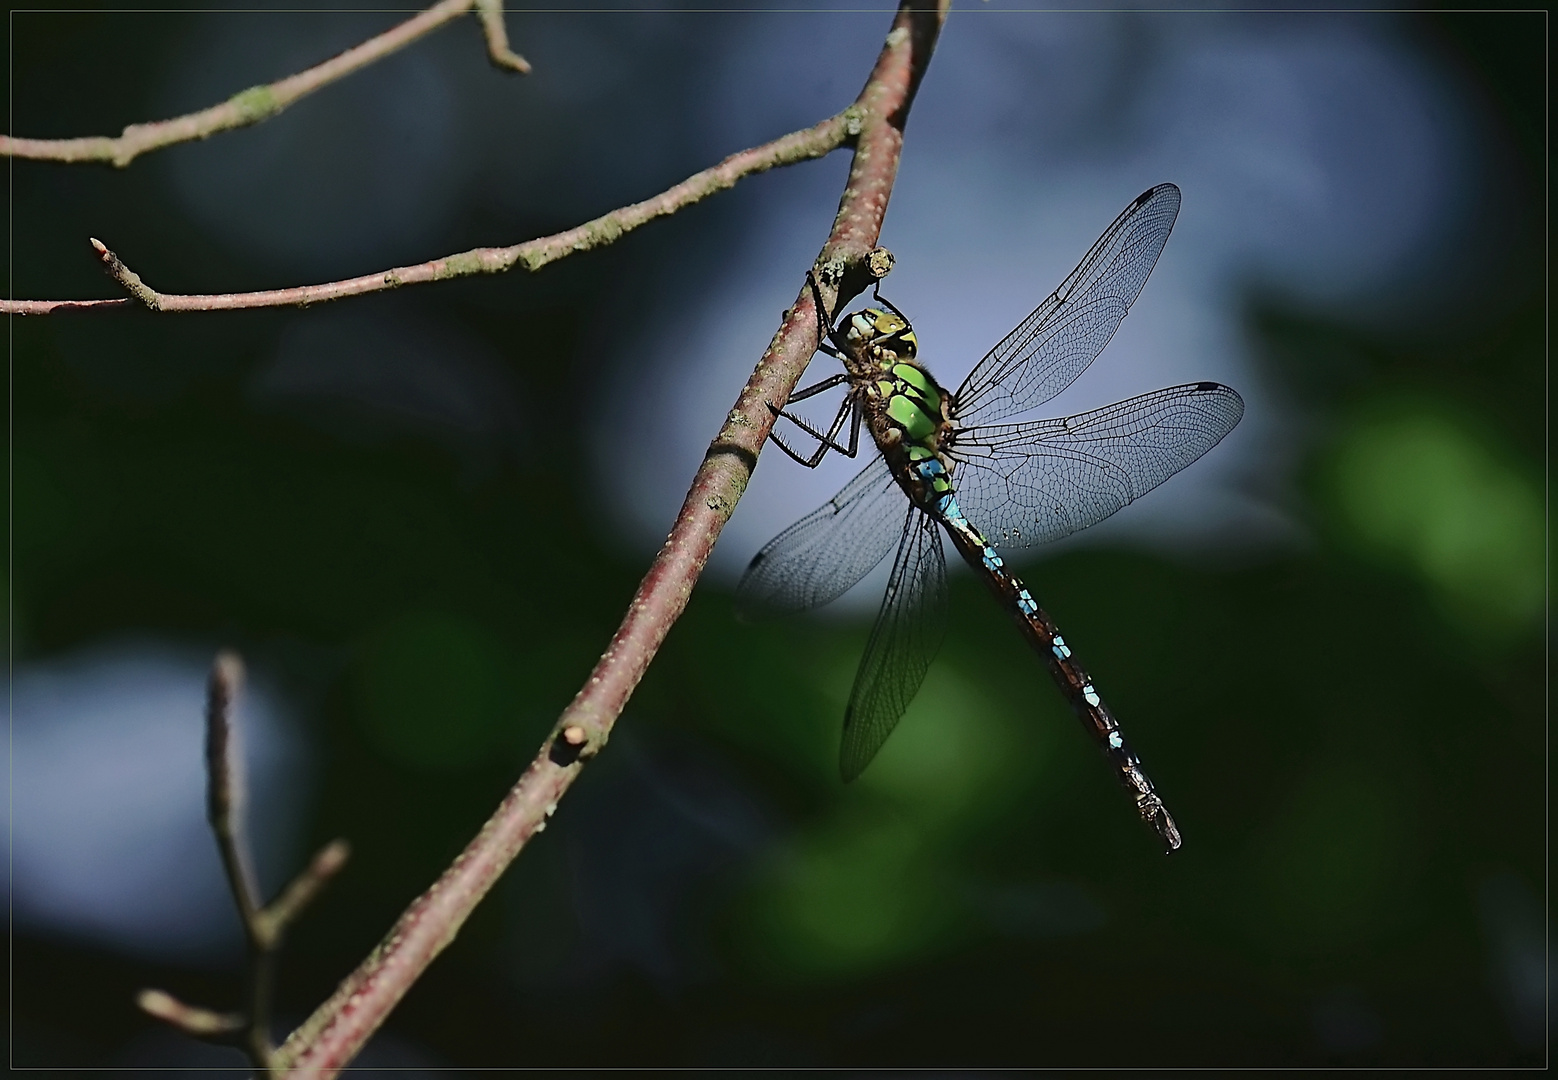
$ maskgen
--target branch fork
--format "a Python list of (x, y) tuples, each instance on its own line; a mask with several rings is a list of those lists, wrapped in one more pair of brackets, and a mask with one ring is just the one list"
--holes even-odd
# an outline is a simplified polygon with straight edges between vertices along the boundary
[(527, 75), (531, 69), (529, 63), (510, 48), (505, 27), (501, 0), (444, 0), (403, 23), (316, 66), (277, 81), (242, 90), (225, 101), (194, 113), (160, 121), (127, 125), (118, 137), (101, 136), (59, 139), (31, 139), (0, 135), (0, 155), (68, 163), (105, 162), (122, 169), (143, 153), (184, 142), (202, 140), (214, 134), (258, 123), (273, 117), (298, 100), (401, 49), (471, 10), (474, 4), (484, 32), (490, 61), (498, 68)]
[(235, 653), (218, 654), (209, 677), (206, 716), (207, 811), (231, 891), (245, 930), (250, 966), (247, 1009), (242, 1012), (220, 1012), (184, 1003), (160, 989), (144, 989), (135, 998), (140, 1009), (199, 1039), (244, 1048), (256, 1068), (267, 1075), (276, 1074), (275, 1047), (271, 1039), (270, 1023), (275, 961), (286, 930), (345, 863), (350, 852), (347, 843), (339, 838), (326, 845), (271, 903), (262, 904), (245, 827), (245, 776), (241, 762), (240, 735), (233, 716), (243, 680), (243, 664)]

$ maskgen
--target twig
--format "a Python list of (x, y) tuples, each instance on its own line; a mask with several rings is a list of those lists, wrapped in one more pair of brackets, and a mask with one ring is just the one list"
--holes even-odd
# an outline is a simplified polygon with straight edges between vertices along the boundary
[[(566, 256), (609, 244), (628, 232), (733, 186), (745, 176), (829, 154), (860, 131), (861, 117), (858, 104), (818, 124), (737, 153), (646, 200), (625, 206), (564, 232), (507, 247), (479, 248), (418, 264), (334, 282), (275, 290), (222, 294), (171, 294), (156, 292), (95, 237), (90, 241), (111, 276), (145, 307), (160, 312), (225, 310), (285, 306), (301, 306), (416, 284), (487, 273), (500, 273), (518, 266), (532, 273)], [(0, 301), (0, 313), (49, 314), (55, 311), (127, 304), (126, 299), (74, 301)]]
[(136, 1003), (143, 1011), (176, 1027), (197, 1038), (227, 1042), (247, 1024), (242, 1014), (217, 1012), (185, 1004), (164, 991), (146, 988), (137, 994)]
[(245, 932), (250, 967), (247, 1011), (240, 1013), (223, 1013), (185, 1004), (160, 989), (144, 989), (135, 998), (140, 1009), (198, 1038), (244, 1048), (259, 1071), (275, 1076), (275, 1049), (270, 1036), (270, 1013), (276, 958), (286, 928), (346, 861), (349, 849), (343, 840), (330, 842), (269, 906), (262, 906), (245, 829), (245, 784), (238, 730), (232, 715), (243, 680), (243, 663), (236, 654), (223, 651), (214, 662), (208, 685), (206, 758), (208, 783), (207, 812)]
[[(585, 763), (605, 745), (614, 722), (687, 601), (717, 537), (743, 492), (773, 421), (767, 403), (785, 401), (818, 346), (818, 322), (810, 287), (803, 287), (708, 451), (670, 534), (639, 587), (624, 620), (585, 685), (562, 715), (531, 765), (476, 836), (437, 882), (406, 910), (382, 942), (276, 1053), (277, 1065), (295, 1077), (333, 1077), (353, 1057), (434, 958), (450, 943), (472, 910), (530, 838), (540, 831)], [(928, 13), (902, 5), (873, 71), (854, 107), (858, 136), (854, 160), (833, 228), (814, 267), (829, 310), (863, 288), (870, 276), (859, 267), (875, 243), (896, 173), (907, 112), (946, 13), (945, 1)]]
[(214, 661), (208, 683), (206, 750), (208, 819), (214, 834), (230, 888), (247, 932), (253, 926), (255, 913), (262, 907), (244, 826), (244, 807), (246, 792), (238, 732), (232, 717), (234, 705), (242, 687), (244, 672), (242, 662), (236, 654), (224, 651)]
[(35, 315), (43, 315), (81, 311), (96, 311), (129, 307), (137, 303), (134, 299), (126, 297), (108, 299), (67, 300), (63, 301), (41, 300), (0, 300), (0, 314)]
[(259, 85), (240, 92), (224, 102), (190, 114), (158, 122), (127, 125), (119, 137), (102, 136), (59, 139), (29, 139), (0, 135), (0, 155), (72, 163), (102, 161), (123, 168), (142, 153), (267, 120), (303, 97), (389, 55), (469, 11), (475, 1), (494, 66), (527, 74), (531, 65), (509, 49), (500, 0), (445, 0), (395, 27), (316, 66), (270, 84)]
[(524, 74), (530, 74), (531, 66), (523, 57), (510, 50), (503, 11), (502, 0), (476, 0), (477, 12), (482, 24), (488, 47), (489, 57), (494, 66)]
[(258, 935), (272, 950), (278, 945), (285, 930), (344, 865), (350, 855), (350, 845), (344, 840), (339, 838), (330, 842), (316, 854), (304, 871), (294, 878), (272, 902), (256, 914), (256, 929)]

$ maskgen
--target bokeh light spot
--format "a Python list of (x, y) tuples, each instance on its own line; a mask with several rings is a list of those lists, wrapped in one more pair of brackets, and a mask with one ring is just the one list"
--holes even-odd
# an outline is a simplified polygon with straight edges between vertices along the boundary
[(1019, 785), (1031, 767), (1030, 755), (1017, 753), (1021, 740), (1014, 718), (1005, 713), (999, 704), (944, 660), (934, 664), (900, 724), (873, 763), (855, 784), (862, 790), (889, 799), (923, 826), (960, 823), (970, 812), (998, 813), (1008, 801), (1000, 797)]
[(951, 940), (956, 911), (937, 861), (926, 851), (916, 830), (897, 817), (843, 814), (788, 846), (759, 874), (753, 903), (748, 910), (749, 950), (769, 975), (783, 979), (840, 978), (860, 975), (914, 958)]
[(1543, 606), (1543, 508), (1539, 487), (1466, 424), (1430, 406), (1399, 410), (1361, 418), (1338, 442), (1332, 464), (1333, 492), (1345, 526), (1371, 551), (1405, 563), (1425, 578), (1454, 615), (1470, 619), (1483, 629), (1512, 631), (1534, 624)]

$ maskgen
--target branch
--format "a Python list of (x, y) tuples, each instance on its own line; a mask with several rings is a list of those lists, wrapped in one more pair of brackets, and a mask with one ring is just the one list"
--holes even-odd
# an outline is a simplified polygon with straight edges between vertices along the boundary
[(510, 49), (505, 25), (502, 0), (476, 0), (477, 11), (488, 44), (489, 58), (495, 66), (524, 74), (530, 74), (531, 65), (521, 56)]
[(350, 855), (350, 846), (345, 840), (337, 838), (329, 843), (317, 853), (306, 868), (295, 877), (271, 903), (256, 913), (254, 922), (256, 935), (269, 948), (273, 950), (278, 947), (286, 929), (344, 865)]
[[(562, 715), (535, 759), (475, 838), (431, 888), (411, 904), (377, 948), (287, 1040), (276, 1055), (277, 1066), (298, 1077), (332, 1077), (349, 1062), (433, 959), (450, 943), (472, 910), (531, 837), (540, 832), (585, 763), (604, 747), (613, 724), (686, 603), (716, 539), (743, 492), (773, 421), (767, 403), (786, 401), (820, 342), (811, 287), (803, 287), (705, 456), (671, 532), (636, 592), (625, 618), (582, 690)], [(933, 11), (914, 11), (907, 2), (900, 8), (874, 69), (852, 110), (859, 124), (855, 155), (834, 225), (814, 267), (823, 301), (832, 312), (870, 280), (862, 265), (876, 241), (897, 171), (905, 119), (945, 16), (946, 0)]]
[(46, 315), (58, 312), (93, 311), (128, 307), (135, 304), (135, 299), (122, 297), (109, 299), (65, 300), (58, 301), (48, 300), (8, 300), (0, 299), (0, 314), (33, 315)]
[(207, 812), (231, 891), (252, 945), (254, 916), (261, 906), (257, 881), (244, 828), (243, 813), (246, 794), (238, 734), (232, 719), (233, 707), (242, 685), (244, 672), (242, 663), (236, 654), (224, 651), (215, 658), (208, 683), (206, 757), (208, 783)]
[(183, 1003), (164, 991), (146, 988), (136, 995), (136, 1004), (145, 1012), (174, 1026), (195, 1037), (212, 1041), (230, 1042), (233, 1035), (244, 1028), (246, 1021), (239, 1013), (220, 1013)]
[(55, 312), (127, 306), (137, 302), (154, 311), (201, 311), (307, 305), (416, 284), (509, 270), (517, 266), (532, 273), (563, 257), (612, 243), (630, 231), (729, 188), (748, 175), (824, 156), (861, 132), (862, 116), (858, 103), (820, 123), (735, 154), (644, 201), (625, 206), (569, 230), (508, 247), (479, 248), (418, 264), (334, 282), (274, 290), (221, 294), (168, 294), (151, 288), (95, 237), (90, 241), (107, 271), (132, 297), (107, 300), (39, 301), (0, 300), (0, 314), (45, 315)]
[[(142, 153), (267, 120), (303, 97), (393, 53), (472, 9), (473, 0), (445, 0), (403, 23), (312, 68), (272, 83), (248, 88), (216, 106), (160, 122), (127, 125), (119, 137), (100, 136), (63, 139), (29, 139), (0, 135), (0, 155), (71, 163), (102, 161), (123, 168)], [(509, 49), (500, 0), (474, 0), (487, 40), (489, 55), (494, 65), (522, 73), (530, 72), (530, 64)]]
[(337, 839), (320, 851), (305, 870), (268, 906), (262, 907), (244, 826), (244, 773), (233, 709), (243, 681), (243, 665), (236, 653), (222, 652), (214, 662), (208, 685), (206, 759), (208, 784), (206, 809), (244, 930), (249, 954), (249, 999), (246, 1013), (223, 1013), (185, 1004), (163, 991), (149, 988), (138, 993), (135, 1001), (142, 1010), (200, 1039), (244, 1048), (260, 1073), (275, 1075), (275, 1049), (270, 1036), (270, 1010), (276, 957), (286, 928), (347, 859), (346, 842)]

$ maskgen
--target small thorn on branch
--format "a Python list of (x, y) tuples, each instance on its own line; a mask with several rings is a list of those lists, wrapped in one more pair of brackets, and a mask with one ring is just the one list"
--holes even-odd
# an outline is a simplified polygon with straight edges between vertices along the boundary
[(195, 1037), (215, 1041), (231, 1041), (227, 1037), (242, 1031), (248, 1023), (242, 1015), (234, 1013), (220, 1013), (183, 1003), (164, 991), (146, 988), (136, 995), (136, 1004), (149, 1015), (166, 1022)]
[(114, 252), (96, 238), (88, 238), (99, 257), (104, 263), (110, 276), (146, 307), (154, 311), (160, 311), (162, 307), (160, 295), (150, 287), (134, 272), (129, 269)]

